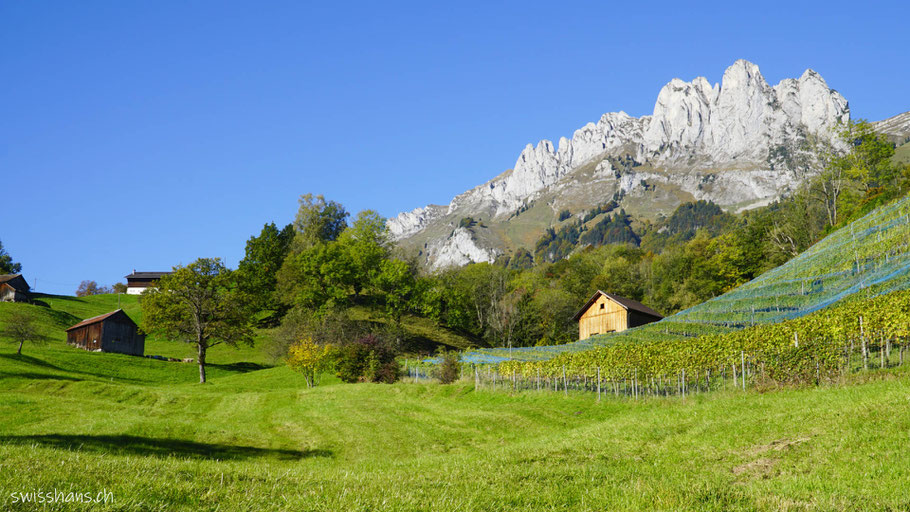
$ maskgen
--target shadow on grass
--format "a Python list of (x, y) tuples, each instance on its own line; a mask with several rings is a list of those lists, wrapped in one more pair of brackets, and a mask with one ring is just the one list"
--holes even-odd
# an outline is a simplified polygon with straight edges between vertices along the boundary
[(157, 457), (163, 458), (169, 457), (216, 460), (240, 460), (258, 458), (269, 458), (285, 460), (296, 460), (313, 457), (332, 457), (333, 453), (328, 450), (315, 449), (311, 450), (302, 450), (274, 449), (199, 442), (174, 439), (145, 437), (126, 435), (66, 435), (50, 434), (44, 435), (0, 436), (0, 444), (31, 446), (35, 444), (54, 448), (86, 452)]
[(62, 372), (73, 372), (72, 370), (68, 370), (32, 356), (25, 354), (0, 354), (0, 358), (6, 359), (13, 361), (24, 363), (39, 367)]
[(74, 377), (50, 374), (44, 374), (28, 372), (22, 372), (16, 373), (3, 371), (5, 372), (0, 372), (0, 379), (12, 378), (17, 379), (40, 380), (54, 380), (77, 381), (83, 380)]
[(239, 363), (225, 364), (218, 364), (206, 363), (206, 367), (215, 368), (227, 371), (240, 373), (244, 373), (270, 368), (270, 366), (268, 366), (250, 362), (237, 362)]

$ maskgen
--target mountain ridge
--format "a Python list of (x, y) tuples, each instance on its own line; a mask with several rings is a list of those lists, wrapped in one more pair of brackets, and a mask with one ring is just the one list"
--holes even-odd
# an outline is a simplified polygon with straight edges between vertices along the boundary
[[(563, 208), (578, 212), (618, 197), (627, 209), (639, 210), (643, 216), (665, 213), (686, 200), (706, 198), (732, 211), (767, 204), (802, 181), (810, 170), (803, 148), (810, 134), (833, 141), (833, 127), (849, 119), (848, 101), (809, 68), (798, 78), (783, 79), (775, 87), (767, 83), (756, 64), (740, 59), (726, 69), (722, 81), (713, 85), (703, 76), (688, 82), (675, 78), (659, 90), (653, 114), (636, 118), (621, 111), (603, 114), (596, 123), (590, 122), (575, 131), (571, 139), (562, 136), (556, 144), (546, 139), (524, 147), (513, 168), (453, 198), (449, 205), (430, 205), (403, 213), (387, 221), (391, 234), (402, 246), (415, 248), (425, 264), (433, 268), (492, 260), (504, 251), (526, 244), (507, 234), (505, 224), (543, 199), (554, 215)], [(480, 233), (457, 227), (462, 217), (489, 218), (490, 229)]]

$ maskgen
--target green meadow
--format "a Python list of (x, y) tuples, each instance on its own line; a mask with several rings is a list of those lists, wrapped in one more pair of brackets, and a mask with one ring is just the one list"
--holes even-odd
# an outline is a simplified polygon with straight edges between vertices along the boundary
[[(61, 326), (116, 305), (115, 295), (83, 299), (44, 296), (44, 306), (0, 304), (0, 322), (12, 307), (40, 308), (46, 334), (56, 338), (43, 345), (26, 345), (20, 358), (9, 340), (0, 340), (0, 510), (474, 510), (910, 510), (910, 376), (904, 367), (860, 377), (849, 385), (759, 392), (720, 392), (681, 399), (603, 400), (588, 394), (474, 391), (472, 383), (343, 384), (326, 375), (318, 388), (306, 389), (303, 378), (250, 349), (215, 348), (211, 353), (210, 384), (198, 385), (196, 365), (112, 354), (88, 353), (65, 345)], [(13, 493), (109, 491), (112, 500), (105, 504), (24, 503)], [(146, 352), (176, 357), (189, 347), (152, 339)], [(134, 297), (123, 308), (137, 315)]]

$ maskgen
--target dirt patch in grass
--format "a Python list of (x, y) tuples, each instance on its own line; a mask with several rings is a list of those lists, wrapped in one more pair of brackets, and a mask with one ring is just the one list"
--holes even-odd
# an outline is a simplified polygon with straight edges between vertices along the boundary
[(785, 438), (776, 440), (769, 443), (752, 447), (748, 452), (749, 455), (757, 455), (773, 451), (782, 451), (806, 442), (811, 439), (808, 437), (798, 437), (800, 438), (790, 439)]
[(750, 462), (739, 465), (732, 468), (733, 475), (742, 476), (750, 476), (756, 478), (767, 479), (774, 475), (774, 468), (777, 461), (773, 459), (763, 457)]
[[(732, 471), (734, 475), (754, 478), (765, 479), (770, 478), (776, 474), (775, 467), (779, 460), (768, 456), (764, 456), (756, 459), (733, 467)], [(778, 439), (766, 444), (754, 446), (747, 450), (746, 454), (753, 457), (765, 454), (769, 455), (775, 452), (779, 452), (790, 449), (810, 440), (810, 437), (799, 437), (790, 439), (786, 438)]]

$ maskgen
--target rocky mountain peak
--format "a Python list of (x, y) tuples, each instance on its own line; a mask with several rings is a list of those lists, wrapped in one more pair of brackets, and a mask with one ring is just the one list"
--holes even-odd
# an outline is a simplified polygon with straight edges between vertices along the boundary
[[(399, 240), (417, 236), (431, 225), (455, 226), (454, 218), (463, 214), (505, 221), (546, 193), (553, 203), (571, 203), (564, 194), (582, 194), (597, 205), (611, 197), (597, 197), (585, 180), (593, 180), (607, 192), (620, 195), (639, 190), (661, 193), (653, 183), (662, 183), (664, 202), (686, 195), (738, 208), (767, 203), (797, 182), (785, 159), (771, 160), (781, 147), (794, 148), (810, 133), (833, 137), (833, 127), (849, 118), (848, 102), (817, 73), (808, 69), (797, 79), (785, 79), (772, 88), (755, 63), (739, 59), (725, 70), (721, 83), (712, 85), (704, 76), (688, 82), (675, 77), (659, 91), (652, 115), (636, 118), (622, 112), (606, 113), (595, 123), (589, 122), (557, 143), (546, 140), (523, 148), (513, 168), (488, 182), (456, 197), (447, 207), (428, 207), (406, 212), (389, 221), (389, 227)], [(469, 254), (478, 255), (483, 241), (472, 240), (473, 248), (450, 258), (445, 254), (454, 251), (452, 244), (432, 243), (435, 261), (460, 262)], [(606, 161), (615, 157), (628, 162), (620, 172)], [(577, 170), (595, 168), (597, 172), (579, 175)]]

